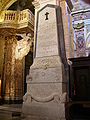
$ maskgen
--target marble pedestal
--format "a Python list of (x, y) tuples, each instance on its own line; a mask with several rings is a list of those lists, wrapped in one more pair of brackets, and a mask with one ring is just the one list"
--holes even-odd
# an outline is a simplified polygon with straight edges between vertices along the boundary
[[(63, 38), (62, 36), (63, 32), (61, 18), (60, 9), (58, 6), (52, 5), (47, 5), (40, 10), (39, 11), (37, 15), (36, 35), (35, 44), (35, 56), (33, 64), (30, 69), (30, 72), (28, 76), (27, 77), (27, 92), (24, 97), (23, 109), (23, 113), (27, 115), (27, 120), (65, 120), (65, 111), (66, 93), (66, 75), (64, 65), (62, 61), (61, 55), (61, 51), (62, 49), (64, 54), (64, 50), (60, 42), (61, 40), (63, 43)], [(62, 34), (59, 33), (62, 31)]]

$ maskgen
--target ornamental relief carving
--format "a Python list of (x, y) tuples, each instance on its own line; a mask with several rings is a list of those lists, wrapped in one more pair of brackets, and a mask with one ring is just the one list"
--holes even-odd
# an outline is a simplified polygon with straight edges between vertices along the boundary
[(15, 50), (15, 59), (21, 60), (23, 57), (27, 55), (32, 47), (33, 43), (33, 39), (30, 33), (26, 34), (27, 33), (23, 34), (17, 34), (17, 35), (22, 37), (22, 39), (18, 41), (17, 42)]
[(64, 103), (66, 101), (67, 97), (67, 93), (65, 91), (63, 94), (59, 95), (59, 93), (53, 93), (53, 94), (49, 96), (44, 98), (40, 97), (33, 96), (32, 94), (28, 93), (25, 94), (23, 98), (23, 99), (25, 103), (28, 99), (29, 96), (29, 102), (32, 102), (33, 100), (37, 102), (48, 102), (52, 101), (60, 103)]

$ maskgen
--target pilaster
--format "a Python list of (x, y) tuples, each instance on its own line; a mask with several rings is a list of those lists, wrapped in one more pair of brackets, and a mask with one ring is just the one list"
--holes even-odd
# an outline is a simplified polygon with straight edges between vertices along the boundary
[[(69, 35), (71, 35), (72, 33), (69, 32), (69, 29), (71, 29), (71, 22), (70, 21), (71, 21), (71, 18), (70, 15), (68, 14), (67, 8), (68, 6), (67, 6), (66, 0), (61, 0), (59, 1), (59, 4), (61, 8), (61, 11), (62, 11), (62, 22), (63, 22), (63, 29), (64, 29), (64, 41), (65, 41), (65, 49), (66, 49), (66, 55), (68, 59), (70, 57), (72, 56), (70, 55), (70, 47), (71, 47), (71, 43), (70, 42), (71, 41), (71, 36), (69, 37)], [(68, 21), (68, 16), (69, 16), (69, 21)], [(70, 26), (68, 26), (68, 23), (70, 24)], [(70, 27), (70, 28), (69, 28)]]
[(73, 30), (72, 21), (71, 14), (67, 14), (69, 15), (69, 19), (70, 31), (70, 56), (69, 57), (73, 58), (74, 56), (74, 52), (73, 41), (74, 37), (73, 34)]

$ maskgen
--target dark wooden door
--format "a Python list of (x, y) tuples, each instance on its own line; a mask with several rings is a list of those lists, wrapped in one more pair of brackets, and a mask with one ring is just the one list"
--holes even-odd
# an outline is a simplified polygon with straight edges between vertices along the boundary
[(89, 100), (90, 99), (89, 95), (90, 96), (89, 90), (90, 92), (89, 88), (90, 89), (89, 85), (90, 87), (89, 73), (89, 68), (87, 67), (81, 67), (77, 69), (75, 69), (75, 84), (76, 98), (78, 100), (83, 100), (81, 101), (85, 100)]

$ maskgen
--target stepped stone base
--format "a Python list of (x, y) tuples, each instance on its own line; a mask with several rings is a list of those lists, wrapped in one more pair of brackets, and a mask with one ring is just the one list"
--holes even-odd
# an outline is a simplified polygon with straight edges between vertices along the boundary
[[(60, 57), (58, 56), (52, 57), (38, 58), (34, 60), (34, 62), (30, 70), (30, 73), (28, 77), (27, 78), (27, 93), (25, 95), (23, 100), (24, 100), (22, 111), (26, 117), (26, 120), (65, 120), (65, 111), (66, 93), (66, 85), (65, 76), (64, 67), (62, 63), (60, 61)], [(43, 61), (44, 59), (44, 63), (39, 61)], [(42, 64), (39, 64), (40, 63)]]

